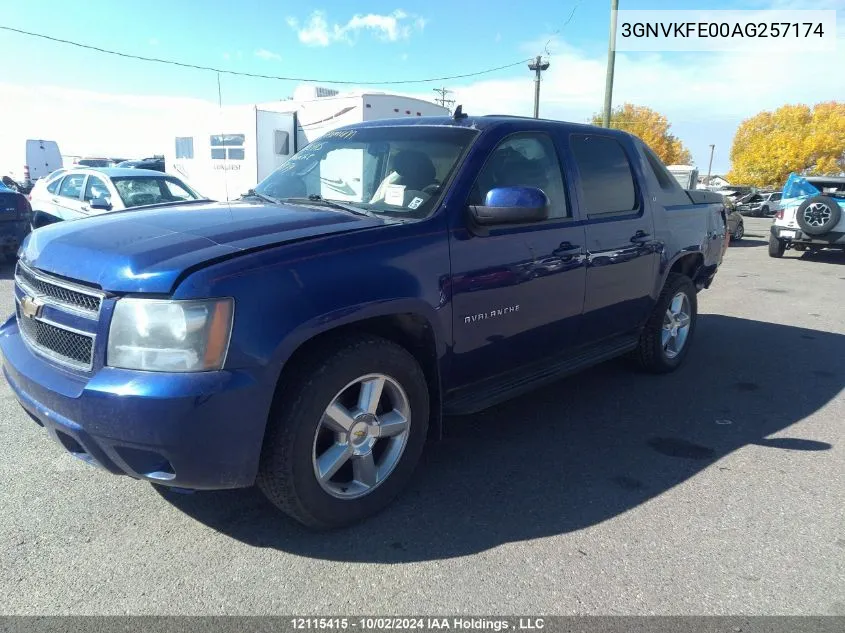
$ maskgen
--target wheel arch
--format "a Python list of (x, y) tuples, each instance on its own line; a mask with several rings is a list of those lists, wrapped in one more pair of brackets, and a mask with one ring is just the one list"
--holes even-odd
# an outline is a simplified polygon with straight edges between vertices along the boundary
[(389, 309), (371, 311), (365, 316), (332, 319), (325, 317), (319, 319), (322, 323), (313, 323), (299, 328), (288, 337), (278, 355), (278, 372), (275, 383), (275, 399), (287, 380), (300, 364), (299, 360), (331, 348), (339, 339), (357, 335), (369, 335), (381, 337), (402, 347), (412, 354), (422, 368), (428, 386), (430, 406), (429, 439), (439, 439), (442, 434), (442, 389), (441, 360), (445, 354), (445, 339), (435, 325), (436, 321), (419, 309), (408, 309), (412, 306), (398, 304)]

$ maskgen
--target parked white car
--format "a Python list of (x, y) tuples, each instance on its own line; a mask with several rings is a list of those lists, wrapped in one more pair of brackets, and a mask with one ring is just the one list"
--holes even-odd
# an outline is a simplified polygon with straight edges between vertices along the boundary
[(156, 171), (130, 168), (83, 169), (60, 170), (39, 182), (33, 189), (30, 196), (33, 213), (32, 228), (36, 229), (48, 224), (106, 213), (155, 205), (182, 204), (192, 201), (206, 201), (204, 197), (177, 177)]
[(826, 248), (845, 250), (845, 177), (802, 177), (791, 174), (783, 191), (783, 208), (778, 212), (771, 228), (768, 251), (771, 257), (781, 258), (787, 249), (816, 251)]

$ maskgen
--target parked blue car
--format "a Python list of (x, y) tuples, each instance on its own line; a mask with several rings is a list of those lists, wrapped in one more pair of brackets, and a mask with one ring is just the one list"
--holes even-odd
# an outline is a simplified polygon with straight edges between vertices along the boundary
[(641, 140), (620, 131), (566, 123), (510, 117), (467, 117), (459, 113), (454, 117), (372, 121), (333, 131), (299, 152), (240, 201), (114, 213), (38, 229), (25, 242), (15, 276), (16, 313), (0, 329), (5, 376), (24, 409), (69, 453), (108, 471), (167, 486), (209, 490), (257, 485), (275, 505), (309, 527), (326, 528), (350, 524), (385, 507), (408, 483), (427, 439), (440, 436), (443, 415), (475, 412), (612, 357), (633, 353), (647, 369), (659, 373), (675, 370), (687, 356), (697, 323), (697, 292), (711, 285), (728, 242), (721, 196), (682, 189)]

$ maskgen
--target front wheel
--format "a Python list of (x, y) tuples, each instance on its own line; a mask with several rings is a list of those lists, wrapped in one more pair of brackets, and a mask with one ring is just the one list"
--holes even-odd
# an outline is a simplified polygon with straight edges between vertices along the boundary
[(740, 222), (737, 227), (732, 237), (735, 240), (740, 241), (744, 236), (744, 223)]
[(271, 502), (298, 521), (312, 528), (325, 529), (345, 526), (359, 521), (383, 509), (407, 484), (420, 457), (427, 434), (429, 411), (428, 389), (424, 374), (414, 357), (403, 348), (386, 340), (371, 335), (336, 340), (334, 345), (314, 354), (289, 382), (281, 385), (279, 399), (273, 408), (263, 449), (257, 484)]
[(666, 373), (674, 370), (681, 365), (688, 352), (697, 321), (697, 294), (691, 280), (684, 275), (672, 273), (667, 279), (653, 312), (641, 334), (637, 354), (640, 364), (646, 369), (655, 373)]
[(768, 246), (768, 253), (770, 257), (780, 258), (784, 255), (786, 248), (786, 241), (778, 239), (774, 234), (770, 234)]

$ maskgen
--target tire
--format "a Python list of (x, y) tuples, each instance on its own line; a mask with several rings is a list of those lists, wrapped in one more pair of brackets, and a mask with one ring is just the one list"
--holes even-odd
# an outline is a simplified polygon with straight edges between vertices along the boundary
[(732, 234), (732, 239), (737, 241), (741, 240), (744, 236), (744, 222), (740, 221), (733, 235)]
[[(356, 523), (386, 507), (408, 483), (419, 460), (426, 440), (429, 418), (429, 393), (424, 373), (413, 356), (402, 347), (379, 337), (362, 335), (338, 339), (313, 355), (280, 390), (270, 415), (257, 478), (257, 486), (273, 504), (300, 523), (315, 529), (338, 528)], [(354, 405), (359, 381), (382, 375), (385, 380), (377, 416), (369, 416)], [(408, 424), (404, 435), (375, 439), (374, 434), (383, 432), (388, 415), (394, 416), (400, 410), (405, 411)], [(348, 433), (328, 428), (327, 408), (337, 402), (342, 399), (349, 417), (343, 417)], [(323, 482), (318, 479), (317, 467), (331, 452), (346, 455), (336, 473), (328, 467)], [(366, 453), (370, 442), (370, 453), (378, 470), (384, 470), (377, 481), (362, 475), (366, 458), (349, 452), (357, 449)], [(397, 406), (386, 415), (386, 407), (395, 400), (406, 402), (405, 409)], [(368, 491), (357, 479), (375, 482)]]
[(803, 244), (793, 244), (792, 249), (798, 252), (803, 252), (807, 250), (807, 246)]
[(772, 234), (770, 234), (768, 246), (768, 253), (770, 257), (780, 258), (784, 255), (786, 248), (786, 242), (777, 238)]
[[(653, 373), (666, 373), (676, 370), (683, 362), (691, 345), (697, 322), (697, 294), (691, 280), (685, 275), (670, 273), (665, 283), (654, 309), (641, 334), (636, 354), (638, 361), (643, 368)], [(670, 309), (674, 314), (674, 306), (681, 296), (685, 298), (688, 318), (685, 331), (677, 320), (672, 325), (678, 335), (684, 332), (683, 339), (677, 349), (672, 350), (664, 335)]]
[(801, 203), (796, 212), (796, 219), (799, 226), (806, 234), (816, 236), (824, 235), (831, 231), (839, 222), (841, 218), (841, 209), (838, 203), (833, 198), (826, 196), (814, 196)]

